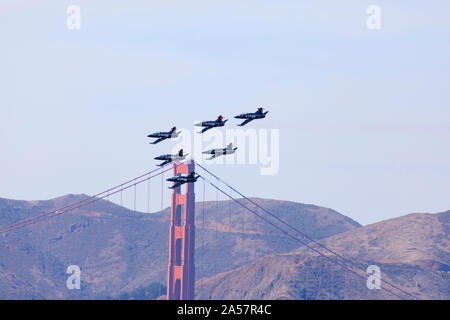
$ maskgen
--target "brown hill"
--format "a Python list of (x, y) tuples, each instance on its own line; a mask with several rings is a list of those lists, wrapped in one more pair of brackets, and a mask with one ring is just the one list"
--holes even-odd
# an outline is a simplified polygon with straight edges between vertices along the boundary
[[(169, 209), (149, 214), (133, 211), (104, 200), (95, 203), (32, 226), (0, 235), (0, 298), (86, 298), (118, 297), (119, 292), (129, 292), (152, 282), (166, 281), (169, 220)], [(271, 229), (268, 225), (256, 219), (238, 205), (229, 201), (196, 203), (196, 279), (234, 269), (252, 262), (268, 254), (287, 252), (298, 247), (298, 243)], [(360, 227), (358, 223), (330, 209), (285, 201), (253, 199), (296, 227), (300, 228), (317, 240)], [(38, 215), (71, 203), (86, 199), (87, 195), (70, 195), (46, 201), (21, 201), (0, 199), (0, 226), (6, 226), (26, 218)], [(64, 280), (66, 267), (71, 264), (80, 265), (82, 272), (82, 291), (67, 291)]]
[[(363, 267), (369, 264), (378, 265), (381, 270), (382, 288), (392, 289), (384, 281), (390, 282), (421, 299), (450, 299), (450, 249), (449, 245), (450, 211), (437, 214), (411, 214), (401, 217), (384, 221), (335, 235), (320, 242), (339, 254), (352, 259)], [(250, 265), (225, 273), (197, 281), (197, 297), (203, 299), (396, 299), (397, 297), (383, 290), (368, 290), (366, 284), (366, 278), (358, 277), (307, 248), (303, 247), (289, 253), (267, 256)], [(326, 256), (332, 255), (327, 251)]]

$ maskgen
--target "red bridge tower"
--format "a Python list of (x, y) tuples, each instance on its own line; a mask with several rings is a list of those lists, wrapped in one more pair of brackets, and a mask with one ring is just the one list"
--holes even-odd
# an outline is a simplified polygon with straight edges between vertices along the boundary
[[(194, 261), (195, 239), (195, 228), (194, 224), (195, 206), (195, 202), (194, 183), (187, 183), (183, 185), (186, 189), (185, 193), (181, 195), (181, 187), (173, 189), (172, 195), (169, 251), (168, 279), (167, 288), (167, 300), (194, 300), (195, 265)], [(195, 171), (195, 166), (193, 162), (183, 164), (174, 164), (174, 176), (182, 174), (189, 175), (190, 172)]]

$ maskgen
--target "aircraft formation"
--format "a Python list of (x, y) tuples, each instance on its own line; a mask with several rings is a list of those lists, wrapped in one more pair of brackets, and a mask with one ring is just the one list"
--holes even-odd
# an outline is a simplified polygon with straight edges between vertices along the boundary
[[(245, 120), (241, 123), (237, 126), (244, 126), (254, 120), (265, 118), (269, 111), (264, 111), (262, 107), (259, 107), (256, 112), (250, 113), (243, 113), (236, 116), (233, 118)], [(174, 183), (169, 189), (174, 189), (186, 183), (193, 183), (197, 181), (199, 175), (192, 171), (189, 175), (185, 176), (182, 175), (169, 178), (165, 180)], [(162, 141), (178, 137), (181, 131), (177, 132), (175, 126), (166, 132), (157, 132), (147, 135), (147, 137), (157, 139), (149, 144), (156, 144)], [(224, 120), (222, 115), (219, 115), (216, 120), (205, 121), (195, 124), (195, 126), (202, 127), (203, 129), (197, 133), (202, 134), (207, 131), (214, 128), (223, 127), (228, 120), (229, 119)], [(153, 158), (156, 160), (163, 161), (157, 166), (163, 166), (169, 163), (181, 161), (185, 159), (188, 153), (185, 154), (181, 148), (177, 154), (166, 154)], [(217, 157), (235, 153), (238, 147), (233, 147), (233, 143), (230, 143), (224, 148), (213, 149), (202, 152), (211, 156), (206, 160), (211, 160)]]

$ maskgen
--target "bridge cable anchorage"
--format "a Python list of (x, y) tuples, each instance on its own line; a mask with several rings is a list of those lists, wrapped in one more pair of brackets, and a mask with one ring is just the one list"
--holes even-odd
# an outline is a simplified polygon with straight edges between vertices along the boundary
[[(108, 193), (118, 188), (122, 188), (126, 185), (138, 179), (142, 178), (151, 174), (168, 166), (168, 164), (160, 167), (156, 169), (150, 171), (133, 179), (129, 180), (125, 182), (108, 189), (104, 191), (88, 197), (84, 199), (53, 210), (33, 217), (27, 218), (10, 225), (0, 228), (0, 234), (2, 234), (4, 230), (32, 221), (57, 212), (65, 209), (69, 209), (71, 207), (97, 198), (103, 194)], [(163, 172), (168, 171), (167, 169)], [(114, 194), (113, 192), (109, 194)], [(142, 181), (146, 181), (147, 179)], [(102, 199), (105, 197), (101, 198)]]
[[(266, 209), (251, 199), (247, 197), (238, 191), (222, 179), (215, 175), (207, 169), (200, 164), (196, 163), (199, 167), (209, 174), (217, 180), (227, 186), (246, 200), (253, 204), (278, 221), (309, 240), (315, 244), (329, 252), (335, 256), (361, 270), (366, 273), (366, 270), (357, 264), (353, 259), (345, 257), (324, 245), (307, 235), (303, 232), (289, 224)], [(415, 299), (420, 299), (420, 298), (400, 288), (388, 281), (384, 280), (383, 282), (398, 290), (407, 295)], [(361, 261), (367, 264), (369, 264), (365, 261)]]
[[(203, 179), (207, 181), (210, 185), (235, 202), (258, 217), (271, 225), (275, 228), (279, 230), (287, 236), (301, 243), (306, 247), (317, 253), (322, 256), (331, 261), (340, 265), (340, 266), (361, 278), (365, 279), (365, 277), (352, 269), (350, 269), (346, 263), (342, 261), (337, 259), (334, 262), (331, 257), (324, 254), (317, 249), (311, 246), (306, 242), (288, 232), (281, 227), (275, 224), (259, 214), (255, 211), (240, 202), (208, 180), (204, 176), (199, 176)], [(403, 300), (405, 299), (404, 297), (384, 287), (381, 289)], [(413, 297), (417, 299), (414, 295)]]
[[(103, 199), (108, 195), (113, 195), (119, 193), (119, 192), (130, 188), (138, 184), (142, 183), (172, 169), (170, 168), (158, 173), (153, 175), (134, 183), (114, 191), (109, 192), (108, 194), (100, 197), (94, 197), (96, 196), (89, 197), (90, 201), (78, 204), (79, 205), (67, 208), (67, 206), (61, 208), (66, 208), (65, 210), (57, 209), (43, 215), (40, 215), (39, 219), (35, 220), (39, 216), (31, 218), (32, 221), (22, 224), (14, 226), (7, 226), (1, 229), (0, 230), (0, 234), (6, 233), (14, 230), (46, 220), (51, 218), (74, 210), (83, 207), (87, 206), (88, 204), (96, 202)], [(80, 203), (77, 202), (73, 204)], [(100, 193), (103, 194), (104, 192)]]

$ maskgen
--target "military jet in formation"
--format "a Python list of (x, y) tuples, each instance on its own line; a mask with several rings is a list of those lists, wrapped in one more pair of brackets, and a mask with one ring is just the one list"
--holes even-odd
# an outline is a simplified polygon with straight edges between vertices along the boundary
[(240, 124), (237, 125), (239, 126), (243, 126), (250, 122), (251, 121), (258, 119), (260, 119), (265, 118), (266, 114), (270, 111), (267, 111), (263, 112), (263, 108), (261, 107), (259, 107), (256, 112), (252, 113), (244, 113), (236, 116), (233, 118), (240, 119), (246, 119)]
[(166, 181), (174, 182), (174, 184), (168, 189), (174, 189), (186, 183), (193, 183), (197, 181), (197, 180), (200, 176), (193, 171), (192, 170), (190, 174), (186, 176), (182, 175), (178, 176), (174, 176), (170, 178), (166, 179)]
[(176, 128), (174, 125), (170, 131), (166, 132), (158, 132), (150, 134), (146, 137), (155, 138), (157, 138), (158, 139), (152, 142), (150, 143), (152, 144), (156, 144), (164, 140), (178, 137), (178, 136), (181, 132), (182, 131), (176, 132)]
[(205, 127), (198, 133), (202, 133), (206, 132), (206, 131), (216, 127), (221, 127), (225, 125), (225, 123), (229, 120), (223, 120), (223, 119), (222, 115), (219, 115), (217, 119), (213, 121), (203, 121), (194, 125), (196, 126)]
[(181, 148), (177, 154), (166, 154), (153, 158), (156, 160), (164, 161), (161, 163), (157, 165), (159, 166), (163, 166), (171, 162), (176, 161), (180, 161), (184, 160), (188, 153), (184, 154), (182, 149)]
[(206, 151), (203, 152), (203, 154), (209, 154), (212, 156), (209, 158), (207, 158), (207, 160), (211, 160), (215, 158), (223, 155), (232, 154), (237, 150), (237, 147), (233, 147), (232, 143), (229, 143), (226, 148), (213, 149)]
[[(269, 111), (264, 111), (262, 107), (259, 107), (255, 113), (243, 113), (234, 117), (237, 119), (246, 119), (241, 123), (237, 126), (243, 126), (254, 120), (266, 118), (265, 117)], [(156, 139), (150, 144), (156, 144), (167, 139), (177, 138), (182, 131), (177, 132), (175, 125), (169, 132), (157, 132), (149, 134), (147, 137)], [(175, 176), (165, 180), (175, 183), (169, 189), (174, 189), (186, 183), (196, 182), (199, 176), (193, 171), (188, 176)], [(188, 154), (184, 154), (182, 149), (176, 154), (163, 154), (153, 159), (163, 161), (158, 166), (164, 166), (172, 162), (184, 160)], [(222, 115), (219, 115), (216, 120), (210, 121), (203, 121), (194, 125), (204, 128), (199, 133), (203, 133), (213, 128), (219, 127), (223, 127), (228, 120), (223, 119)], [(206, 159), (210, 160), (223, 155), (234, 154), (238, 147), (233, 147), (232, 143), (229, 143), (226, 148), (213, 149), (202, 152), (212, 156)]]

